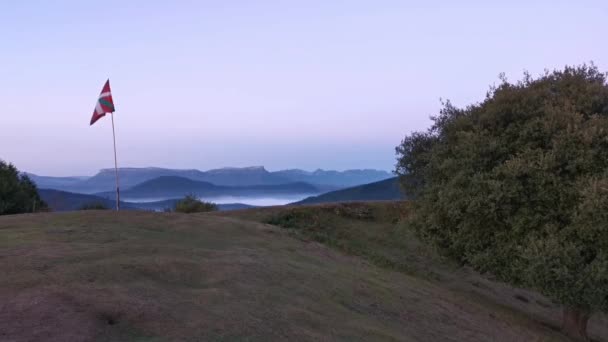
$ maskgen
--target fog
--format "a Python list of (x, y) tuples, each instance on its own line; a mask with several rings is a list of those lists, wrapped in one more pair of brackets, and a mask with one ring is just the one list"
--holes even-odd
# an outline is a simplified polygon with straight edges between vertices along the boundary
[[(310, 196), (314, 196), (316, 194), (291, 194), (289, 195), (263, 196), (229, 196), (207, 197), (199, 197), (200, 200), (220, 204), (240, 203), (255, 206), (266, 206), (283, 205), (299, 201)], [(172, 198), (159, 197), (157, 198), (121, 198), (122, 201), (137, 203), (146, 203), (162, 201), (171, 199)]]

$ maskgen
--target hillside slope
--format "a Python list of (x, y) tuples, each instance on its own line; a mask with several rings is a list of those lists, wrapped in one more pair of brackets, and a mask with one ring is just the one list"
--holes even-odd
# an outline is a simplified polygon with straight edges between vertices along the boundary
[[(370, 263), (367, 258), (351, 256), (301, 237), (294, 239), (290, 231), (254, 221), (293, 216), (292, 209), (269, 208), (235, 212), (229, 216), (220, 213), (191, 215), (141, 212), (87, 212), (4, 216), (0, 218), (0, 329), (0, 340), (89, 341), (176, 341), (227, 340), (274, 341), (292, 340), (393, 341), (514, 341), (518, 340), (568, 341), (551, 327), (558, 316), (555, 308), (537, 295), (511, 290), (477, 278), (475, 285), (456, 285), (460, 275), (429, 262), (427, 268), (440, 267), (435, 270), (443, 279), (436, 281), (429, 277), (393, 271)], [(369, 232), (393, 232), (393, 218), (379, 219), (376, 214), (360, 216), (336, 206), (310, 210), (324, 227), (330, 221), (344, 229), (350, 224)], [(597, 315), (591, 322), (591, 336), (605, 341), (606, 319)], [(408, 253), (417, 255), (422, 247), (414, 243)], [(516, 293), (525, 294), (527, 302), (512, 300)], [(514, 301), (517, 305), (507, 305), (495, 298)], [(487, 291), (486, 298), (475, 291)], [(420, 257), (406, 262), (417, 263)]]
[(340, 202), (363, 201), (396, 200), (401, 200), (405, 199), (405, 195), (401, 191), (397, 177), (387, 179), (377, 182), (329, 192), (316, 196), (312, 196), (293, 204), (314, 204)]

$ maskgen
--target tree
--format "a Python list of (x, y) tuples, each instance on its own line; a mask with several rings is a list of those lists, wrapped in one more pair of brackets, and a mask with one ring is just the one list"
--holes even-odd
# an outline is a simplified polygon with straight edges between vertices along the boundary
[(1, 160), (0, 161), (0, 215), (9, 214), (28, 213), (46, 209), (46, 205), (40, 198), (36, 185), (31, 181), (27, 175), (20, 174), (16, 167)]
[(483, 102), (460, 109), (447, 102), (428, 131), (414, 133), (406, 137), (396, 149), (398, 158), (397, 169), (403, 189), (416, 198), (412, 223), (422, 237), (434, 243), (446, 254), (465, 264), (515, 285), (533, 288), (563, 305), (563, 331), (577, 339), (587, 339), (586, 327), (589, 316), (595, 311), (608, 311), (608, 88), (605, 74), (600, 73), (594, 65), (568, 68), (533, 78), (527, 73), (522, 81), (510, 83), (503, 77), (500, 85), (491, 88)]

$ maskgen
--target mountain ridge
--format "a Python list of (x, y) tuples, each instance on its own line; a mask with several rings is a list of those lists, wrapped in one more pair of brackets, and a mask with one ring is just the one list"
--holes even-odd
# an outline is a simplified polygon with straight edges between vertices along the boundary
[[(152, 179), (163, 176), (177, 176), (199, 181), (205, 181), (216, 185), (229, 186), (272, 185), (286, 184), (296, 182), (305, 182), (316, 186), (325, 192), (351, 186), (363, 184), (392, 177), (390, 173), (381, 170), (365, 169), (358, 169), (339, 171), (318, 169), (313, 171), (309, 171), (297, 169), (291, 169), (275, 171), (268, 171), (264, 166), (253, 166), (251, 167), (228, 167), (203, 171), (195, 169), (173, 169), (157, 167), (145, 167), (141, 168), (131, 167), (119, 168), (120, 182), (121, 188), (128, 188)], [(115, 169), (106, 168), (89, 177), (50, 177), (27, 173), (30, 177), (39, 187), (78, 193), (90, 194), (109, 191), (115, 187)]]
[[(83, 205), (94, 204), (101, 204), (110, 209), (114, 209), (116, 202), (115, 200), (95, 195), (74, 193), (51, 189), (39, 189), (39, 193), (41, 197), (47, 204), (51, 210), (59, 212), (64, 211), (73, 211), (81, 209)], [(167, 208), (173, 208), (179, 198), (171, 199), (158, 201), (137, 203), (138, 202), (120, 201), (121, 210), (144, 210), (161, 211)], [(228, 210), (235, 210), (248, 208), (252, 208), (253, 206), (241, 203), (223, 203), (217, 204), (219, 211)]]
[[(242, 186), (223, 186), (204, 181), (199, 181), (177, 176), (161, 176), (136, 185), (121, 192), (122, 197), (132, 199), (157, 198), (177, 198), (182, 197), (187, 194), (192, 194), (201, 197), (242, 196), (249, 197), (285, 194), (312, 194), (321, 193), (322, 191), (310, 184), (302, 182), (295, 182), (280, 184), (254, 185)], [(102, 192), (96, 194), (102, 196), (108, 196), (114, 192)]]

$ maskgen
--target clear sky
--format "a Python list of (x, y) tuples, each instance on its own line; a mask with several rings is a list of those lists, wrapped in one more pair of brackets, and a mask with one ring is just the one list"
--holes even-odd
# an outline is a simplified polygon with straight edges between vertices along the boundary
[(600, 1), (474, 1), (329, 1), (325, 0), (287, 1), (162, 1), (0, 0), (0, 158), (14, 163), (19, 169), (45, 175), (86, 175), (113, 165), (111, 123), (107, 116), (89, 128), (89, 120), (103, 83), (110, 77), (116, 108), (116, 124), (119, 165), (206, 169), (227, 166), (263, 165), (272, 170), (286, 168), (325, 169), (374, 168), (392, 170), (394, 163), (394, 148), (409, 131), (425, 129), (440, 106), (440, 98), (451, 100), (457, 107), (481, 100), (502, 71), (512, 80), (519, 79), (525, 69), (536, 75), (545, 70), (592, 61), (603, 71), (608, 71), (608, 1)]

